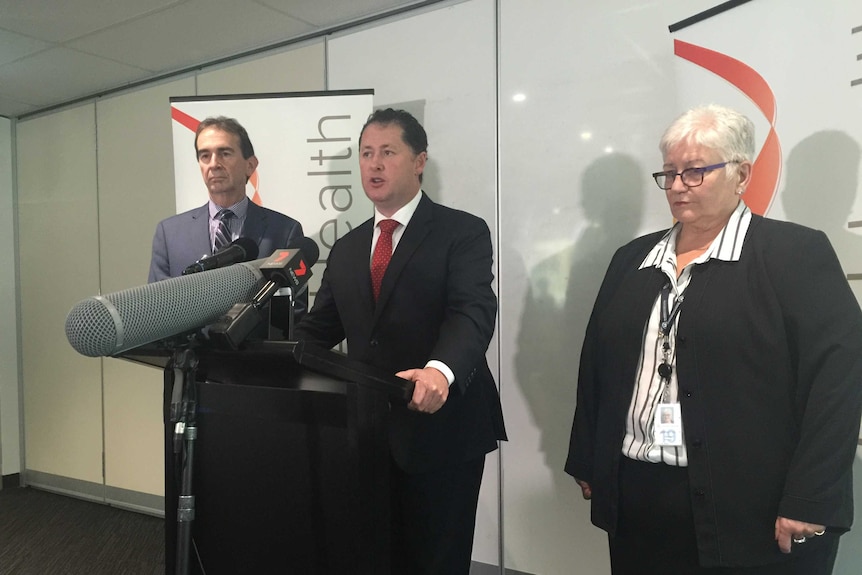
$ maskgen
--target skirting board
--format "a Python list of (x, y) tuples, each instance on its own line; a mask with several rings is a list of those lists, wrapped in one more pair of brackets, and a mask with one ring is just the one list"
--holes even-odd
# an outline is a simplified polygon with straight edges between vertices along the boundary
[(22, 485), (36, 488), (86, 500), (102, 503), (112, 506), (159, 517), (164, 517), (164, 497), (119, 488), (91, 482), (31, 470), (27, 470), (22, 473), (23, 477)]

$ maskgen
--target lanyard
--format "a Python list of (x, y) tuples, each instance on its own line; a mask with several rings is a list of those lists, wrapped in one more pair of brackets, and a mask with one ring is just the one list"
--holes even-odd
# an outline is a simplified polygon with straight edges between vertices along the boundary
[(670, 291), (671, 287), (669, 282), (663, 286), (661, 292), (660, 321), (659, 330), (659, 334), (667, 339), (670, 330), (670, 326), (678, 313), (681, 305), (684, 300), (684, 295), (682, 294), (675, 298), (672, 307), (668, 311), (668, 304)]
[(675, 298), (673, 304), (669, 310), (668, 305), (671, 287), (669, 282), (663, 286), (661, 293), (659, 335), (662, 340), (662, 349), (663, 359), (657, 370), (658, 374), (664, 383), (662, 394), (662, 402), (668, 402), (670, 380), (673, 370), (671, 363), (671, 359), (672, 353), (669, 338), (672, 324), (678, 313), (681, 305), (684, 300), (684, 295), (681, 294)]

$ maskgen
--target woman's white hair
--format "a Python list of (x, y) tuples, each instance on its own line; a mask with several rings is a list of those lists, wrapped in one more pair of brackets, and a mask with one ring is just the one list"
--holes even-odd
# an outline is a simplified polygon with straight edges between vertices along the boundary
[[(702, 146), (717, 151), (725, 162), (753, 162), (755, 150), (754, 125), (745, 115), (726, 107), (712, 104), (691, 109), (676, 118), (666, 130), (661, 138), (659, 146), (664, 158), (670, 149), (683, 142)], [(736, 164), (728, 164), (728, 172), (736, 168)]]

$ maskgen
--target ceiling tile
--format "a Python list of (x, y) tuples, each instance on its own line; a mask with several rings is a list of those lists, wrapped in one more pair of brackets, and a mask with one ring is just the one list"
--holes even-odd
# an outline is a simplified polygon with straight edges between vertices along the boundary
[(0, 29), (0, 66), (48, 48), (52, 45), (39, 40)]
[(253, 2), (240, 2), (236, 0), (191, 0), (180, 5), (91, 35), (69, 43), (70, 47), (156, 72), (171, 71), (233, 55), (313, 31), (311, 26)]
[(6, 97), (3, 93), (2, 87), (0, 87), (0, 116), (14, 117), (37, 110), (36, 106), (29, 105)]
[(183, 2), (182, 0), (0, 0), (0, 27), (29, 36), (51, 42), (63, 42), (124, 21)]
[(136, 82), (144, 82), (156, 76), (207, 64), (369, 16), (420, 3), (424, 0), (0, 0), (0, 115), (15, 117)]
[(140, 77), (142, 70), (127, 66), (95, 56), (84, 54), (64, 48), (53, 48), (30, 57), (21, 59), (11, 64), (0, 67), (0, 83), (2, 94), (7, 97), (41, 107), (67, 101), (130, 82)]

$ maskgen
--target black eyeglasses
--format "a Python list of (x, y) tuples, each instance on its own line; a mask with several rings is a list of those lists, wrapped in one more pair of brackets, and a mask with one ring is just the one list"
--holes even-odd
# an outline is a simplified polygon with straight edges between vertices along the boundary
[(698, 167), (688, 168), (680, 172), (668, 171), (652, 173), (652, 175), (660, 189), (667, 190), (671, 189), (677, 176), (680, 176), (683, 184), (688, 187), (695, 187), (699, 186), (703, 183), (704, 175), (707, 173), (723, 167), (731, 163), (738, 163), (735, 161), (729, 161), (702, 167)]

